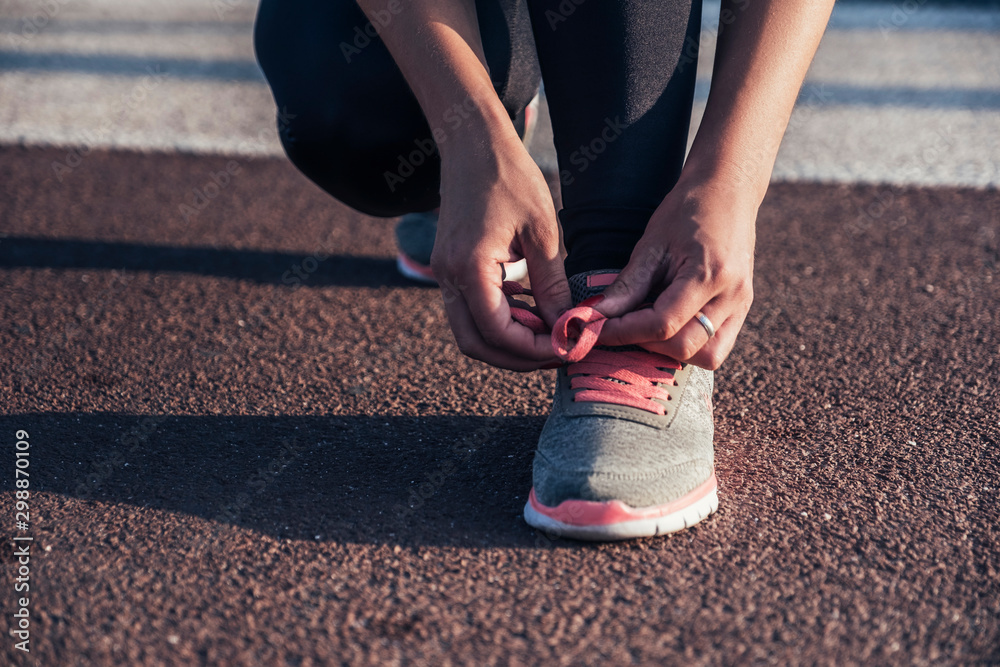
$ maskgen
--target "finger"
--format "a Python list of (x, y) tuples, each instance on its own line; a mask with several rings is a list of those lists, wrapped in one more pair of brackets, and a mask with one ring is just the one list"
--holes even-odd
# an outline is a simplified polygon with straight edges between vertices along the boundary
[(618, 275), (614, 282), (603, 292), (605, 298), (594, 308), (609, 318), (616, 317), (635, 310), (637, 306), (646, 301), (654, 285), (661, 281), (667, 270), (664, 251), (637, 246), (628, 263)]
[[(657, 341), (650, 344), (639, 344), (645, 349), (664, 354), (680, 361), (689, 361), (703, 348), (712, 341), (715, 337), (710, 338), (706, 329), (697, 319), (693, 318), (674, 335), (666, 341)], [(727, 319), (717, 308), (713, 310), (708, 305), (701, 311), (713, 322)], [(716, 329), (715, 336), (720, 334)]]
[(557, 361), (549, 349), (547, 360), (531, 360), (510, 352), (489, 345), (483, 338), (479, 331), (464, 297), (459, 296), (445, 303), (450, 324), (460, 351), (465, 355), (494, 366), (516, 371), (531, 371)]
[(512, 318), (516, 321), (529, 329), (535, 334), (550, 334), (550, 330), (545, 324), (540, 314), (536, 308), (518, 300), (508, 297), (508, 303)]
[(705, 284), (697, 279), (681, 277), (675, 280), (657, 299), (653, 307), (629, 312), (619, 317), (609, 319), (603, 328), (599, 344), (612, 346), (666, 341), (676, 335), (713, 296)]
[(743, 318), (734, 315), (726, 320), (717, 330), (716, 335), (710, 340), (695, 354), (688, 361), (692, 364), (712, 371), (718, 370), (731, 353), (743, 323)]
[(553, 357), (550, 340), (547, 336), (534, 334), (531, 330), (512, 319), (510, 307), (502, 290), (501, 274), (496, 263), (488, 260), (473, 260), (473, 265), (468, 273), (468, 286), (462, 290), (461, 296), (472, 318), (475, 327), (484, 342), (490, 347), (512, 353), (526, 360), (551, 361)]
[(673, 340), (662, 342), (640, 344), (643, 349), (664, 355), (711, 370), (715, 370), (723, 363), (730, 353), (741, 329), (744, 318), (734, 313), (721, 326), (717, 327), (715, 336), (708, 340), (692, 355), (684, 360), (679, 358), (684, 354), (677, 351), (676, 345)]
[(526, 239), (522, 244), (533, 296), (544, 321), (551, 329), (562, 313), (572, 307), (572, 297), (560, 251), (558, 233), (543, 232)]

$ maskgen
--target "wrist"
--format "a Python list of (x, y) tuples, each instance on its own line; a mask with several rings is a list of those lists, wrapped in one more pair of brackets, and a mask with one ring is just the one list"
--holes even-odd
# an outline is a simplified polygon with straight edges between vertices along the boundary
[(716, 163), (705, 167), (685, 165), (680, 178), (672, 192), (680, 196), (681, 200), (700, 208), (707, 205), (714, 209), (722, 207), (732, 212), (734, 220), (743, 219), (755, 220), (756, 214), (767, 188), (767, 182), (755, 177), (737, 166)]
[(496, 148), (519, 140), (510, 118), (495, 92), (491, 89), (480, 94), (470, 93), (462, 98), (440, 106), (429, 119), (433, 138), (437, 144), (443, 161), (447, 162), (457, 157), (466, 158), (476, 155), (487, 156), (495, 152)]
[(755, 209), (759, 206), (768, 188), (771, 170), (762, 168), (752, 162), (715, 156), (709, 159), (701, 159), (692, 152), (684, 165), (677, 187), (689, 190), (703, 190), (725, 192), (742, 202), (750, 201)]

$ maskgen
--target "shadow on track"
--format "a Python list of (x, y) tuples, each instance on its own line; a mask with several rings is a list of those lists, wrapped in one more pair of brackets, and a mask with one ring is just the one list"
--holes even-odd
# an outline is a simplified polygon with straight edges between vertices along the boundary
[(548, 540), (526, 525), (520, 515), (530, 487), (533, 450), (545, 418), (538, 417), (433, 416), (429, 417), (141, 416), (110, 413), (31, 413), (0, 417), (6, 430), (25, 429), (32, 435), (33, 489), (83, 500), (126, 504), (199, 517), (212, 521), (221, 540), (229, 524), (282, 539), (357, 543), (507, 547), (580, 546), (574, 542)]
[(161, 246), (121, 242), (51, 239), (11, 236), (3, 239), (0, 245), (0, 268), (39, 268), (116, 270), (188, 273), (281, 285), (365, 287), (398, 286), (411, 287), (420, 285), (401, 277), (391, 259), (338, 254), (318, 258), (305, 254), (204, 247)]

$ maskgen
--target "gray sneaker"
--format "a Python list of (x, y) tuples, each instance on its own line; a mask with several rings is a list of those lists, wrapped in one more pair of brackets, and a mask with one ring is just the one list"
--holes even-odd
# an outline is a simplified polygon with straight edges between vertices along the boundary
[[(592, 349), (582, 360), (559, 369), (552, 411), (544, 427), (534, 456), (533, 487), (524, 511), (526, 522), (550, 534), (589, 540), (613, 540), (652, 536), (681, 530), (702, 520), (717, 509), (718, 503), (714, 463), (712, 406), (713, 372), (632, 346)], [(570, 280), (575, 303), (600, 293), (616, 276), (616, 271), (600, 271), (574, 275)]]
[(438, 210), (412, 213), (403, 216), (397, 224), (395, 231), (398, 246), (397, 267), (401, 274), (412, 280), (428, 284), (437, 284), (430, 265), (438, 219)]

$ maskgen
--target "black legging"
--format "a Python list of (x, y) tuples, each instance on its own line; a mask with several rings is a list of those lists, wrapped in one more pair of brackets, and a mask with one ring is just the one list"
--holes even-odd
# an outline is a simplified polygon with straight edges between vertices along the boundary
[[(568, 252), (567, 275), (589, 270), (624, 267), (652, 212), (678, 180), (684, 156), (695, 83), (701, 6), (697, 0), (480, 0), (476, 1), (484, 50), (496, 92), (516, 125), (523, 124), (524, 109), (538, 90), (541, 63), (559, 163), (563, 206), (560, 217)], [(261, 0), (255, 28), (255, 51), (276, 100), (280, 138), (290, 160), (310, 179), (345, 204), (371, 215), (392, 216), (437, 207), (440, 165), (428, 125), (415, 98), (385, 46), (353, 0)]]

